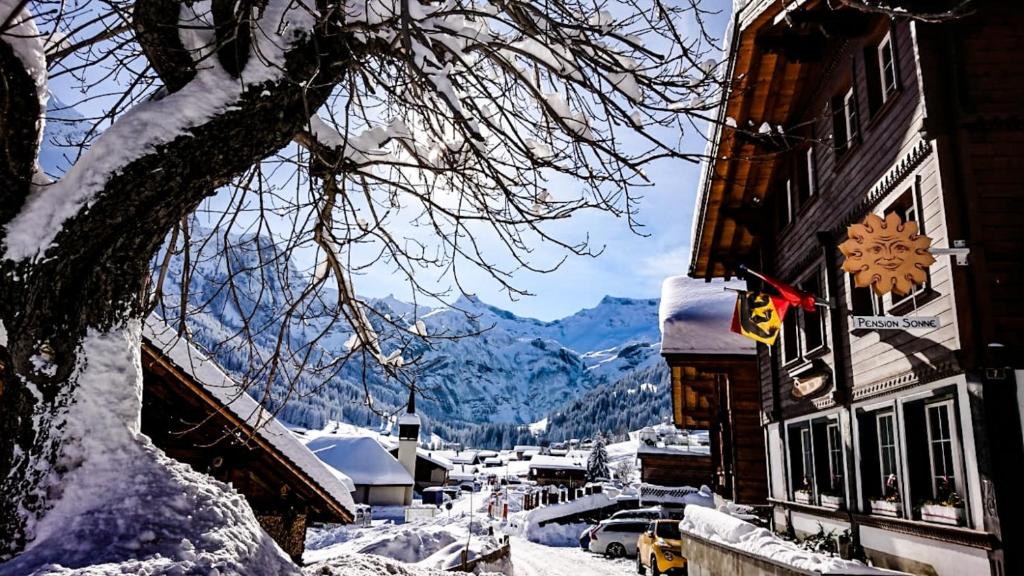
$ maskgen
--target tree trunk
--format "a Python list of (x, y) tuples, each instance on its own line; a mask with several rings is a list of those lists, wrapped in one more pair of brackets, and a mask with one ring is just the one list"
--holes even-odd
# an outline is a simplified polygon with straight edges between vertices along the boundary
[[(150, 260), (175, 224), (192, 211), (198, 203), (246, 169), (285, 146), (305, 125), (342, 77), (352, 41), (322, 23), (304, 37), (277, 38), (288, 49), (281, 78), (245, 85), (237, 99), (220, 114), (199, 122), (177, 137), (110, 171), (106, 184), (91, 202), (65, 221), (53, 242), (36, 259), (0, 260), (0, 529), (0, 560), (20, 553), (30, 541), (51, 536), (42, 515), (75, 509), (73, 500), (99, 504), (98, 486), (74, 484), (88, 473), (100, 476), (106, 472), (93, 456), (124, 467), (121, 457), (129, 454), (145, 462), (169, 465), (138, 432), (141, 386), (138, 343)], [(0, 102), (0, 175), (0, 250), (4, 249), (5, 226), (27, 208), (34, 162), (25, 162), (23, 150), (34, 150), (39, 104), (30, 92), (31, 80), (7, 45), (8, 37), (0, 36)], [(137, 37), (170, 91), (183, 90), (196, 78), (196, 72), (180, 62), (182, 51), (177, 28), (180, 3), (167, 0), (140, 0), (135, 7)], [(249, 48), (247, 35), (234, 35), (232, 49), (219, 55), (224, 69), (239, 73), (248, 58), (238, 55)], [(239, 23), (234, 11), (214, 10), (218, 25)], [(244, 19), (246, 26), (275, 27)], [(109, 474), (111, 483), (125, 482), (125, 478)], [(116, 449), (106, 455), (103, 442)], [(117, 127), (117, 120), (97, 144)], [(83, 518), (98, 518), (81, 509)], [(62, 493), (70, 487), (83, 493)], [(180, 106), (191, 105), (185, 95)]]

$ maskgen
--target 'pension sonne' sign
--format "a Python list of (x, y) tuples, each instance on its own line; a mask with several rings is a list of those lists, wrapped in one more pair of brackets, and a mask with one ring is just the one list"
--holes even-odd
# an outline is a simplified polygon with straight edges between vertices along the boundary
[(886, 329), (895, 330), (929, 329), (939, 328), (941, 325), (940, 319), (936, 317), (904, 316), (854, 316), (851, 325), (851, 330), (882, 330)]

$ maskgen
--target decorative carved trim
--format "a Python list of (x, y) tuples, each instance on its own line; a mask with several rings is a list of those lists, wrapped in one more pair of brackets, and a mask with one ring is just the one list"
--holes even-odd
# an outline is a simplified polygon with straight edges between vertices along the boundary
[(958, 362), (954, 358), (934, 367), (928, 367), (903, 373), (897, 376), (867, 385), (855, 386), (853, 390), (853, 400), (857, 401), (909, 388), (964, 373)]
[(879, 517), (870, 515), (854, 514), (856, 521), (862, 526), (867, 526), (901, 534), (905, 534), (975, 548), (991, 550), (997, 546), (999, 540), (997, 536), (989, 532), (979, 531), (961, 527), (947, 526), (912, 520)]
[(844, 237), (847, 229), (851, 224), (860, 220), (897, 186), (928, 157), (932, 150), (931, 142), (921, 139), (903, 158), (896, 162), (854, 209), (847, 213), (833, 232), (838, 237)]

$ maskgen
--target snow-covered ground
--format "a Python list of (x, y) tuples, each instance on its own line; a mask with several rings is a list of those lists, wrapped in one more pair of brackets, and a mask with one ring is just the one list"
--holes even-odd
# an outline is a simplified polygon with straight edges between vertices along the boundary
[(602, 556), (585, 551), (578, 547), (555, 548), (531, 542), (521, 537), (513, 536), (511, 542), (512, 567), (514, 576), (623, 576), (635, 573), (634, 561), (630, 559), (607, 559)]

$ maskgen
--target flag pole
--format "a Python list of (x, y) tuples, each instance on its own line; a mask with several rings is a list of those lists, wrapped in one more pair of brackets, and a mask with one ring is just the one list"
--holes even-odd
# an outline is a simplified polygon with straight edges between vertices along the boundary
[[(744, 264), (740, 264), (737, 269), (742, 273), (751, 275), (767, 283), (772, 284), (764, 275), (749, 268)], [(829, 309), (833, 308), (832, 303), (820, 298), (816, 295), (814, 295), (814, 302), (815, 306)], [(733, 291), (744, 292), (741, 290), (732, 289)]]

